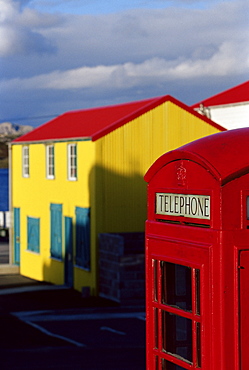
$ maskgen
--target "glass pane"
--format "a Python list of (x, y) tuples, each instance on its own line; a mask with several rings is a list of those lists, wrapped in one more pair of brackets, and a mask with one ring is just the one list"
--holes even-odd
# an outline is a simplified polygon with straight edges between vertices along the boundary
[(197, 269), (195, 271), (195, 278), (196, 294), (196, 314), (200, 315), (200, 271), (201, 270)]
[(162, 359), (162, 370), (186, 370), (186, 369), (180, 366), (170, 362), (164, 359)]
[(184, 360), (188, 361), (192, 363), (192, 320), (164, 311), (162, 311), (162, 338), (163, 342), (162, 344), (163, 350), (170, 354), (180, 357)]
[(191, 268), (189, 267), (163, 261), (161, 262), (162, 282), (162, 303), (182, 309), (188, 311), (192, 311), (192, 289)]
[(155, 356), (154, 359), (155, 362), (154, 365), (155, 370), (159, 370), (159, 361), (158, 356)]
[(158, 300), (158, 291), (157, 287), (158, 283), (158, 273), (157, 275), (158, 262), (157, 260), (153, 260), (152, 263), (153, 263), (152, 268), (153, 266), (153, 279), (154, 279), (153, 283), (154, 293), (153, 291), (154, 295), (154, 301), (157, 302)]
[(156, 308), (154, 308), (154, 348), (158, 349), (158, 309)]
[(197, 362), (197, 367), (200, 368), (201, 368), (201, 325), (200, 323), (196, 323), (196, 342), (197, 340), (196, 346), (197, 354), (196, 352)]

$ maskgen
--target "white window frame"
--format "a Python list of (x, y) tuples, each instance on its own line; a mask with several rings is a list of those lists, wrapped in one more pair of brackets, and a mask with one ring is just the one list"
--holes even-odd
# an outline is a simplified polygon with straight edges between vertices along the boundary
[(30, 161), (29, 146), (26, 145), (22, 147), (22, 169), (23, 177), (27, 178), (30, 177)]
[(46, 146), (46, 175), (47, 179), (54, 179), (55, 177), (55, 148), (53, 144), (50, 144)]
[(68, 180), (75, 181), (77, 180), (77, 144), (75, 143), (70, 143), (72, 144), (68, 144)]

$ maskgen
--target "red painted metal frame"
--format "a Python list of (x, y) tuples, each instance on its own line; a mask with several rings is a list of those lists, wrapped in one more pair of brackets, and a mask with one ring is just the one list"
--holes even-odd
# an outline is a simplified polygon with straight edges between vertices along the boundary
[[(170, 355), (162, 351), (162, 344), (160, 334), (162, 332), (161, 319), (161, 309), (173, 313), (192, 320), (193, 326), (197, 321), (203, 326), (208, 326), (208, 322), (205, 322), (207, 316), (205, 313), (206, 310), (211, 311), (211, 306), (209, 307), (210, 302), (204, 292), (209, 290), (209, 268), (212, 258), (211, 253), (211, 245), (201, 243), (200, 240), (195, 243), (193, 242), (188, 244), (185, 239), (160, 239), (155, 237), (157, 230), (157, 223), (153, 223), (147, 222), (147, 256), (146, 260), (147, 268), (147, 284), (146, 288), (147, 296), (147, 346), (148, 350), (147, 365), (147, 369), (155, 369), (152, 364), (154, 356), (156, 355), (182, 367), (188, 369), (195, 369), (194, 365), (189, 364), (176, 357)], [(152, 265), (153, 260), (164, 261), (189, 266), (192, 270), (192, 304), (193, 312), (189, 312), (161, 303), (161, 287), (160, 268), (158, 262), (158, 272), (157, 270), (158, 282), (157, 286), (158, 292), (158, 303), (153, 299), (155, 283)], [(194, 310), (196, 306), (196, 299), (194, 279), (194, 273), (195, 269), (199, 269), (201, 274), (201, 279), (200, 288), (201, 294), (200, 299), (201, 312), (199, 316)], [(159, 343), (158, 350), (153, 348), (151, 354), (151, 341), (155, 332), (153, 313), (155, 307), (159, 313), (158, 329), (159, 337)], [(205, 334), (201, 331), (202, 355), (202, 363), (205, 363), (210, 355), (208, 348), (210, 348), (207, 342), (208, 338), (208, 329)], [(196, 330), (193, 330), (193, 364), (197, 363)], [(177, 232), (179, 225), (162, 225), (173, 230), (174, 228)], [(183, 248), (185, 249), (183, 255), (179, 256), (179, 252)], [(187, 237), (189, 227), (185, 226), (186, 236)], [(203, 229), (204, 235), (209, 230)]]

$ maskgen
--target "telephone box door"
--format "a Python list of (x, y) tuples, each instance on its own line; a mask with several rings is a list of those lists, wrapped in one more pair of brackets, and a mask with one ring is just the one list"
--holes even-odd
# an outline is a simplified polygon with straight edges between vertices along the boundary
[[(179, 243), (155, 240), (148, 240), (148, 271), (147, 288), (149, 312), (147, 337), (150, 342), (148, 348), (153, 351), (148, 355), (148, 369), (158, 370), (209, 369), (203, 363), (203, 357), (207, 365), (209, 353), (205, 353), (206, 349), (204, 345), (207, 339), (209, 329), (205, 329), (205, 338), (203, 329), (205, 325), (205, 318), (208, 313), (208, 260), (209, 250), (203, 245), (194, 247), (185, 243), (184, 247)], [(184, 254), (179, 260), (179, 249), (184, 248)], [(153, 343), (150, 341), (153, 337)]]

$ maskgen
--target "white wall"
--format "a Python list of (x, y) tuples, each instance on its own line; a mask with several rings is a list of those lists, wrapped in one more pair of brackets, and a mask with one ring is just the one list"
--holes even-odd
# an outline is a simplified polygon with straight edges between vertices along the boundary
[[(245, 127), (249, 127), (249, 102), (244, 103), (236, 104), (205, 107), (204, 109), (209, 118), (213, 121), (227, 129), (233, 129)], [(201, 113), (198, 108), (196, 110)]]

